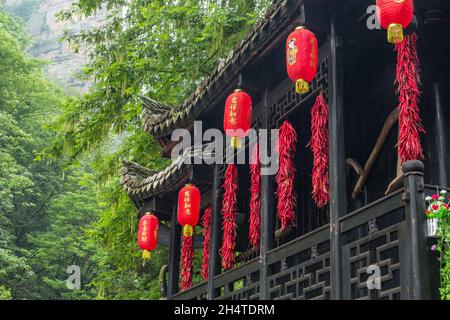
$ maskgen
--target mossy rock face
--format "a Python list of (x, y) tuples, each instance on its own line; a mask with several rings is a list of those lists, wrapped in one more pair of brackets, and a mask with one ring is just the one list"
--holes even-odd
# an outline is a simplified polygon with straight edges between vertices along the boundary
[(105, 16), (105, 12), (100, 12), (97, 16), (81, 22), (77, 21), (70, 23), (61, 23), (56, 20), (55, 14), (67, 8), (72, 4), (73, 0), (0, 0), (3, 3), (6, 10), (19, 16), (24, 20), (28, 31), (32, 39), (32, 45), (29, 49), (29, 53), (35, 57), (48, 61), (49, 63), (46, 69), (49, 79), (70, 90), (71, 91), (86, 92), (90, 84), (89, 82), (80, 81), (76, 79), (75, 74), (81, 70), (85, 63), (86, 59), (83, 54), (74, 54), (67, 44), (60, 41), (66, 30), (78, 31), (100, 26)]
[(13, 13), (21, 18), (25, 21), (27, 21), (30, 17), (44, 1), (45, 0), (3, 0), (2, 2), (6, 10)]

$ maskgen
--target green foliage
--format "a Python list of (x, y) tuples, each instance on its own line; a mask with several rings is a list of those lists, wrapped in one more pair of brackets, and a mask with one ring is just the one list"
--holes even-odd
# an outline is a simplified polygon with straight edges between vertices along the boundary
[(426, 198), (429, 206), (426, 214), (428, 220), (437, 219), (438, 223), (437, 234), (437, 241), (436, 245), (433, 245), (432, 250), (435, 250), (439, 254), (440, 270), (440, 279), (441, 285), (440, 292), (442, 300), (450, 300), (450, 199), (446, 200), (447, 191), (443, 190), (440, 193)]
[[(87, 168), (77, 168), (77, 170), (66, 176), (62, 184), (63, 192), (55, 196), (47, 210), (47, 227), (29, 235), (27, 241), (33, 244), (34, 250), (28, 253), (31, 266), (38, 276), (42, 277), (33, 290), (36, 290), (47, 299), (84, 299), (91, 298), (94, 294), (91, 289), (90, 282), (96, 273), (97, 267), (92, 258), (95, 252), (95, 246), (91, 246), (87, 241), (86, 228), (92, 224), (99, 215), (100, 209), (96, 201), (96, 193), (95, 186), (92, 182), (92, 175)], [(73, 265), (80, 266), (82, 291), (68, 291), (66, 285), (67, 267)]]
[[(93, 249), (84, 243), (85, 232), (84, 227), (91, 224), (98, 215), (98, 207), (95, 197), (95, 185), (91, 181), (86, 166), (82, 168), (72, 167), (63, 172), (58, 162), (50, 163), (38, 160), (37, 155), (53, 138), (53, 133), (44, 129), (44, 124), (54, 119), (59, 109), (63, 94), (46, 80), (42, 72), (43, 64), (25, 54), (24, 49), (28, 43), (22, 25), (13, 18), (0, 11), (0, 84), (0, 168), (0, 299), (61, 299), (88, 298), (93, 296), (87, 286), (97, 269), (90, 259)], [(66, 268), (72, 264), (79, 264), (83, 269), (83, 283), (87, 285), (81, 291), (69, 291), (64, 283), (67, 277)]]
[[(87, 50), (90, 61), (79, 75), (81, 79), (92, 80), (93, 85), (87, 94), (68, 98), (45, 80), (42, 74), (42, 63), (27, 56), (24, 51), (29, 42), (20, 23), (0, 12), (0, 118), (2, 125), (0, 129), (0, 251), (0, 299), (156, 299), (160, 298), (158, 277), (161, 266), (167, 263), (167, 248), (160, 247), (147, 264), (143, 266), (136, 240), (137, 222), (135, 208), (120, 186), (118, 179), (120, 159), (133, 160), (154, 170), (163, 169), (169, 162), (160, 158), (160, 148), (154, 139), (142, 130), (139, 115), (142, 109), (138, 94), (145, 94), (168, 105), (178, 105), (191, 94), (200, 83), (243, 37), (272, 1), (268, 0), (196, 0), (171, 1), (149, 0), (80, 0), (58, 17), (63, 20), (90, 16), (106, 8), (106, 21), (101, 27), (65, 35), (65, 40), (76, 50)], [(66, 288), (67, 268), (70, 264), (81, 267), (82, 289), (71, 291)], [(39, 0), (27, 0), (17, 13), (26, 19)], [(202, 256), (199, 250), (195, 261), (198, 271)], [(193, 281), (202, 281), (197, 271)]]
[(2, 286), (0, 286), (0, 300), (10, 300), (11, 298), (11, 294), (10, 290), (9, 290)]
[(447, 209), (441, 209), (441, 218), (439, 221), (439, 237), (437, 243), (436, 250), (439, 254), (441, 282), (440, 294), (442, 300), (450, 300), (450, 211)]
[(224, 58), (254, 23), (259, 13), (265, 9), (269, 1), (204, 1), (154, 1), (144, 0), (122, 1), (91, 1), (79, 0), (70, 10), (60, 13), (60, 19), (67, 20), (75, 16), (90, 16), (103, 7), (108, 7), (106, 23), (101, 27), (74, 34), (66, 34), (65, 39), (76, 51), (89, 47), (91, 61), (85, 68), (81, 78), (94, 80), (94, 84), (89, 93), (81, 97), (67, 101), (62, 114), (56, 123), (56, 127), (62, 129), (51, 153), (58, 155), (62, 151), (73, 156), (95, 149), (112, 135), (139, 131), (141, 105), (137, 98), (138, 94), (143, 93), (169, 105), (177, 105), (193, 92), (204, 77), (208, 76), (220, 58)]
[[(91, 156), (98, 189), (99, 203), (103, 209), (98, 220), (89, 231), (89, 243), (98, 247), (94, 257), (100, 271), (93, 281), (99, 299), (139, 299), (159, 297), (158, 271), (167, 261), (166, 248), (160, 248), (147, 265), (142, 267), (136, 241), (137, 220), (134, 207), (125, 193), (120, 189), (117, 174), (121, 158), (138, 162), (154, 170), (162, 169), (168, 163), (160, 158), (160, 150), (155, 140), (142, 130), (139, 117), (142, 107), (137, 94), (145, 94), (168, 105), (178, 105), (191, 94), (200, 83), (243, 37), (250, 29), (272, 1), (266, 0), (208, 1), (204, 0), (171, 1), (139, 0), (123, 1), (79, 0), (68, 10), (59, 15), (60, 20), (67, 20), (73, 17), (88, 17), (107, 7), (107, 19), (103, 26), (75, 34), (67, 33), (65, 38), (75, 50), (88, 49), (90, 61), (79, 76), (83, 79), (93, 80), (94, 84), (86, 95), (65, 100), (61, 113), (51, 127), (56, 136), (53, 144), (45, 150), (44, 156), (58, 158), (66, 154), (72, 161), (84, 155)], [(197, 273), (194, 281), (202, 281)], [(200, 253), (195, 264), (200, 265)]]

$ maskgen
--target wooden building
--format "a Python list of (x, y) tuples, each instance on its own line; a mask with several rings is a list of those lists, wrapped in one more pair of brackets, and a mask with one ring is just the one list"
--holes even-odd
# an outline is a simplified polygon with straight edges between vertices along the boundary
[[(421, 136), (425, 155), (424, 161), (409, 161), (399, 170), (396, 147), (398, 132), (396, 108), (398, 104), (395, 82), (396, 56), (393, 46), (387, 43), (385, 30), (369, 29), (367, 23), (372, 14), (368, 8), (376, 2), (372, 0), (280, 0), (275, 3), (253, 30), (181, 106), (175, 108), (144, 98), (143, 128), (158, 139), (163, 148), (162, 156), (169, 157), (174, 144), (170, 134), (177, 128), (193, 129), (194, 120), (203, 121), (203, 129), (222, 128), (225, 99), (238, 86), (250, 93), (253, 99), (253, 123), (255, 128), (277, 128), (288, 118), (298, 133), (295, 187), (297, 195), (296, 226), (287, 232), (280, 232), (276, 216), (274, 176), (262, 176), (261, 241), (260, 250), (251, 250), (247, 240), (249, 201), (249, 168), (244, 165), (239, 165), (238, 218), (238, 265), (232, 270), (222, 273), (219, 252), (222, 239), (221, 205), (224, 165), (188, 165), (183, 162), (188, 157), (195, 157), (195, 149), (189, 150), (162, 172), (155, 173), (134, 163), (125, 162), (121, 172), (123, 185), (141, 214), (151, 211), (167, 224), (160, 236), (160, 244), (170, 245), (168, 299), (438, 299), (439, 277), (436, 259), (430, 249), (431, 241), (425, 234), (425, 196), (449, 185), (448, 148), (450, 109), (444, 106), (449, 103), (450, 61), (447, 56), (450, 48), (450, 2), (435, 0), (415, 0), (415, 20), (408, 32), (418, 33), (418, 47), (421, 65), (421, 114), (426, 133)], [(202, 191), (202, 208), (212, 207), (209, 279), (182, 293), (179, 289), (180, 239), (181, 227), (177, 225), (177, 194), (181, 187), (190, 180)], [(306, 147), (311, 137), (311, 108), (319, 92), (323, 92), (329, 103), (330, 167), (330, 204), (324, 209), (318, 209), (311, 199), (312, 154)], [(315, 33), (319, 41), (319, 70), (308, 94), (298, 95), (286, 72), (285, 42), (288, 35), (302, 23)], [(369, 290), (366, 285), (367, 269), (371, 264), (381, 267), (381, 290)], [(201, 236), (194, 242), (197, 249), (202, 246)]]

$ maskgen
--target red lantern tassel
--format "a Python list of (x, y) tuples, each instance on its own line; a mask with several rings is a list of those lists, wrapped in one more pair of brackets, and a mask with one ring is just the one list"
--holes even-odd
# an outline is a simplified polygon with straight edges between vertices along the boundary
[(313, 189), (312, 196), (318, 208), (322, 208), (329, 203), (329, 165), (328, 118), (329, 108), (322, 94), (322, 92), (317, 98), (311, 112), (311, 140), (309, 145), (313, 154), (312, 187)]
[(261, 166), (259, 158), (259, 146), (255, 145), (252, 156), (252, 162), (250, 165), (251, 180), (250, 193), (251, 191), (250, 208), (250, 216), (249, 239), (250, 243), (253, 248), (257, 249), (260, 245), (260, 219), (261, 201), (260, 197), (261, 189)]
[(202, 269), (201, 273), (202, 277), (204, 280), (208, 280), (209, 264), (209, 253), (210, 235), (210, 231), (211, 211), (211, 207), (208, 207), (205, 211), (202, 219), (203, 233), (204, 237), (203, 252)]
[(182, 255), (181, 282), (181, 286), (182, 292), (192, 287), (193, 283), (192, 282), (193, 260), (194, 255), (193, 242), (193, 236), (182, 236)]
[(425, 133), (420, 115), (419, 100), (421, 92), (419, 88), (420, 82), (419, 66), (420, 64), (416, 45), (417, 39), (417, 34), (411, 34), (406, 37), (403, 42), (396, 45), (395, 49), (397, 52), (397, 71), (396, 84), (398, 85), (399, 99), (399, 129), (398, 152), (401, 163), (411, 160), (422, 160), (424, 157), (423, 150), (420, 139), (420, 133)]
[(292, 126), (289, 121), (285, 121), (279, 131), (279, 136), (277, 149), (279, 153), (279, 169), (276, 177), (276, 181), (278, 185), (277, 193), (277, 204), (278, 216), (281, 222), (282, 229), (284, 230), (289, 226), (294, 225), (295, 221), (295, 214), (294, 210), (296, 203), (296, 197), (294, 187), (294, 179), (296, 171), (294, 160), (296, 150), (297, 134), (295, 130)]
[(222, 266), (224, 270), (228, 270), (233, 269), (235, 262), (236, 229), (237, 229), (236, 221), (237, 209), (237, 198), (236, 194), (238, 187), (238, 174), (237, 167), (233, 164), (229, 164), (225, 174), (223, 203), (222, 207), (223, 227), (223, 240), (222, 247), (220, 251), (220, 254), (222, 258)]

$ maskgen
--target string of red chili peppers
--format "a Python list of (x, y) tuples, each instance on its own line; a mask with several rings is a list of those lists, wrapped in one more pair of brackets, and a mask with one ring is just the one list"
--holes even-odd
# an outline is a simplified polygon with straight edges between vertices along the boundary
[(260, 245), (260, 222), (261, 200), (260, 196), (261, 192), (261, 165), (259, 157), (259, 145), (255, 145), (252, 154), (252, 162), (250, 165), (250, 192), (251, 196), (250, 203), (250, 216), (249, 239), (250, 244), (253, 248), (258, 249)]
[(232, 164), (229, 164), (225, 174), (225, 181), (223, 187), (224, 191), (222, 211), (223, 227), (223, 238), (222, 247), (220, 251), (220, 254), (222, 258), (222, 268), (225, 270), (229, 270), (234, 268), (235, 260), (236, 233), (237, 199), (236, 195), (238, 188), (238, 173), (236, 165)]
[(399, 128), (398, 151), (399, 157), (402, 163), (409, 160), (421, 160), (424, 158), (422, 145), (420, 139), (420, 133), (425, 133), (420, 114), (419, 101), (421, 92), (419, 88), (420, 82), (419, 66), (420, 64), (416, 45), (417, 39), (416, 33), (406, 36), (403, 42), (396, 44), (395, 49), (397, 52), (397, 69), (396, 84), (398, 85), (399, 99)]
[(311, 111), (311, 139), (309, 146), (313, 154), (312, 186), (313, 188), (312, 197), (318, 208), (322, 208), (329, 203), (329, 149), (328, 118), (329, 108), (322, 93), (320, 92)]
[(182, 249), (183, 247), (182, 253), (181, 284), (181, 288), (183, 291), (188, 289), (192, 287), (193, 283), (192, 281), (193, 263), (194, 252), (193, 245), (193, 236), (184, 236), (183, 234), (182, 241)]
[(203, 250), (202, 269), (201, 274), (203, 279), (206, 280), (208, 279), (209, 265), (209, 253), (210, 235), (210, 231), (211, 211), (211, 207), (208, 207), (205, 211), (202, 220), (203, 231), (204, 239)]
[(296, 203), (296, 197), (294, 187), (294, 181), (296, 170), (294, 162), (294, 158), (296, 150), (297, 134), (295, 130), (289, 121), (285, 121), (279, 129), (279, 137), (277, 149), (279, 153), (279, 169), (276, 177), (276, 181), (278, 185), (277, 193), (277, 206), (278, 216), (281, 222), (282, 229), (285, 230), (287, 227), (295, 224), (295, 213), (294, 211)]

